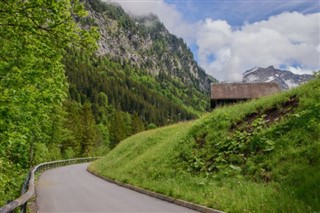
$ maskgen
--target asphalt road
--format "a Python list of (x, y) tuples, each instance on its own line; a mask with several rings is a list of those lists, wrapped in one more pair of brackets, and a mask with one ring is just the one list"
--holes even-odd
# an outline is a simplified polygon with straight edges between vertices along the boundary
[(46, 171), (40, 177), (36, 187), (38, 213), (61, 212), (75, 212), (79, 213), (84, 212), (110, 212), (114, 213), (121, 212), (149, 212), (177, 212), (190, 213), (195, 211), (161, 200), (124, 188), (101, 179), (87, 172), (86, 169), (89, 164), (87, 163), (61, 167)]

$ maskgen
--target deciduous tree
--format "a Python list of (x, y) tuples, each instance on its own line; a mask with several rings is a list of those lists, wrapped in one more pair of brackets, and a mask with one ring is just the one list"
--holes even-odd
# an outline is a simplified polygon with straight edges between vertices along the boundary
[[(34, 156), (41, 157), (34, 152), (45, 149), (42, 144), (46, 145), (50, 140), (50, 131), (52, 127), (54, 109), (61, 108), (62, 104), (66, 97), (67, 86), (63, 67), (61, 60), (67, 47), (73, 45), (80, 49), (92, 50), (95, 46), (95, 31), (82, 29), (73, 21), (86, 15), (83, 5), (77, 0), (61, 0), (57, 1), (45, 0), (29, 0), (23, 1), (7, 0), (0, 2), (0, 151), (0, 160), (18, 170), (29, 168), (34, 162)], [(0, 181), (8, 180), (7, 173), (0, 173)], [(11, 185), (9, 181), (2, 190), (8, 191)], [(0, 205), (4, 203), (1, 198)]]

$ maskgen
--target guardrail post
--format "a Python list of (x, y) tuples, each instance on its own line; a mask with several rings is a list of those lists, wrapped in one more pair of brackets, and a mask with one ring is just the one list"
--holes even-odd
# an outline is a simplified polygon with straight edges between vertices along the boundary
[(26, 213), (27, 211), (27, 202), (26, 202), (21, 206), (20, 213)]
[[(9, 200), (6, 202), (8, 204), (13, 201), (11, 200)], [(14, 213), (14, 211), (10, 211), (7, 213)]]

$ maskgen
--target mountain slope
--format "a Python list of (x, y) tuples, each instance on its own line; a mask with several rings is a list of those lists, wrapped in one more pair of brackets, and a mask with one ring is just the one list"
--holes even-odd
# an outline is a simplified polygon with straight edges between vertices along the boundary
[(266, 68), (257, 67), (244, 72), (243, 77), (243, 82), (248, 83), (269, 82), (277, 82), (282, 90), (287, 90), (302, 84), (312, 79), (312, 75), (304, 74), (303, 75), (293, 74), (292, 72), (278, 69), (276, 69), (272, 66), (270, 66)]
[[(125, 13), (120, 6), (95, 0), (96, 1), (84, 1), (86, 8), (89, 12), (89, 17), (78, 20), (80, 25), (84, 28), (95, 26), (101, 34), (99, 42), (98, 59), (91, 64), (97, 64), (106, 59), (115, 65), (114, 67), (105, 67), (105, 69), (118, 75), (127, 75), (126, 77), (132, 79), (138, 84), (142, 84), (154, 93), (155, 92), (193, 114), (198, 114), (209, 109), (209, 100), (210, 83), (217, 80), (206, 74), (198, 65), (194, 59), (191, 51), (182, 40), (171, 34), (166, 29), (156, 16), (152, 15), (141, 17), (132, 17)], [(131, 87), (124, 82), (122, 85), (124, 89)], [(131, 72), (124, 73), (123, 70), (131, 69)], [(178, 112), (173, 116), (178, 116)], [(96, 83), (92, 82), (93, 86)]]
[[(92, 109), (88, 112), (93, 115), (99, 130), (91, 130), (98, 133), (98, 138), (104, 138), (103, 142), (96, 142), (92, 144), (108, 144), (112, 148), (121, 140), (135, 133), (151, 127), (170, 124), (180, 121), (194, 119), (209, 109), (209, 84), (214, 79), (206, 75), (194, 60), (191, 52), (183, 41), (175, 36), (170, 34), (155, 16), (141, 17), (130, 17), (117, 5), (96, 1), (84, 1), (90, 16), (76, 20), (83, 28), (96, 27), (100, 33), (99, 48), (94, 56), (89, 56), (75, 48), (71, 47), (63, 60), (69, 85), (69, 96), (71, 100), (67, 105), (72, 105), (76, 108), (83, 108), (84, 103)], [(69, 114), (74, 114), (70, 117), (75, 117), (76, 110), (69, 107)], [(81, 104), (77, 106), (76, 102)], [(75, 131), (80, 128), (74, 128)]]
[(108, 3), (103, 3), (99, 1), (86, 1), (86, 7), (90, 13), (85, 23), (97, 26), (101, 35), (99, 42), (99, 51), (100, 55), (106, 55), (112, 59), (117, 60), (121, 63), (128, 63), (139, 68), (146, 68), (149, 74), (156, 76), (163, 72), (180, 80), (183, 84), (194, 87), (201, 91), (208, 92), (210, 88), (210, 82), (214, 79), (206, 74), (198, 65), (195, 61), (192, 53), (182, 39), (170, 34), (157, 17), (153, 15), (138, 17), (134, 17), (130, 16), (123, 11), (121, 7), (115, 4)]
[(319, 182), (320, 172), (320, 118), (319, 114), (320, 106), (320, 79), (315, 79), (302, 86), (280, 94), (228, 107), (218, 109), (196, 121), (184, 123), (140, 133), (122, 142), (104, 158), (92, 164), (90, 170), (101, 175), (135, 185), (174, 197), (194, 202), (228, 212), (312, 212), (320, 210), (319, 200), (320, 194)]

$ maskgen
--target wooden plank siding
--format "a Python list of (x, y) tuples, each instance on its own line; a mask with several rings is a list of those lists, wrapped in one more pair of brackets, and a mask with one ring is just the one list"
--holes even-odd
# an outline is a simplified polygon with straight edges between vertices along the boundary
[(217, 106), (232, 104), (240, 101), (244, 101), (257, 98), (264, 96), (270, 95), (280, 91), (278, 84), (273, 82), (271, 83), (215, 83), (211, 84), (211, 107), (214, 108), (219, 107)]

